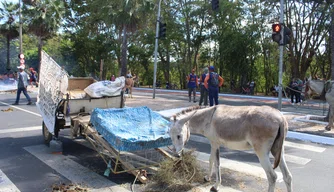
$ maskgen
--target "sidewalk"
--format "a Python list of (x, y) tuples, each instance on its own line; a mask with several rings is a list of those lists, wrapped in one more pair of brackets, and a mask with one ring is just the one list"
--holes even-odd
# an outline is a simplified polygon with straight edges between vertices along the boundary
[[(308, 108), (304, 108), (297, 106), (290, 106), (286, 105), (282, 108), (282, 112), (287, 119), (289, 123), (289, 131), (288, 137), (318, 143), (329, 144), (334, 145), (334, 128), (330, 131), (325, 131), (324, 127), (328, 123), (324, 122), (316, 121), (300, 120), (306, 117), (306, 115), (310, 115)], [(147, 93), (147, 94), (135, 97), (131, 99), (127, 97), (125, 105), (129, 107), (146, 106), (150, 108), (155, 111), (164, 111), (161, 113), (166, 115), (163, 116), (168, 116), (167, 114), (176, 113), (181, 109), (196, 105), (199, 103), (187, 102), (187, 96), (180, 96), (173, 98), (166, 98), (161, 96), (157, 96), (154, 100), (151, 94)], [(223, 103), (225, 98), (227, 100), (231, 100), (232, 98), (228, 98), (222, 97)], [(235, 101), (241, 98), (234, 98)], [(319, 137), (320, 136), (328, 137), (327, 138)]]

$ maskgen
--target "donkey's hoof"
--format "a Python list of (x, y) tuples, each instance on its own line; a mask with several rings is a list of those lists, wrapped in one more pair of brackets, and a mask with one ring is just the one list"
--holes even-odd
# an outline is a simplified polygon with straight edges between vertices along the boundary
[(325, 130), (330, 131), (331, 131), (331, 127), (330, 126), (326, 126), (325, 129)]
[(218, 192), (218, 190), (213, 186), (212, 188), (211, 186), (210, 192)]

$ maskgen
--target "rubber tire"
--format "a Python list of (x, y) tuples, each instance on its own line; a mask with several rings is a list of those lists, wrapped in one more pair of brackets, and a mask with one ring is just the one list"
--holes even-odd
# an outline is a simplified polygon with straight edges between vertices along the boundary
[(42, 130), (44, 143), (48, 146), (50, 145), (50, 141), (52, 140), (52, 135), (48, 130), (43, 120), (42, 126)]

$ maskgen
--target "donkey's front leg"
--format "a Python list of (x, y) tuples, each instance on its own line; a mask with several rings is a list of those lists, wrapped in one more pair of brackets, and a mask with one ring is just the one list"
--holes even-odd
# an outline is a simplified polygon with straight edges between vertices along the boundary
[(213, 166), (215, 159), (215, 155), (217, 147), (217, 146), (211, 143), (211, 151), (209, 161), (209, 174), (204, 177), (204, 180), (207, 181), (211, 181), (212, 174), (213, 170)]
[(219, 146), (218, 146), (215, 151), (214, 154), (214, 158), (216, 170), (216, 182), (214, 186), (209, 190), (213, 192), (218, 192), (219, 185), (221, 184), (221, 180), (220, 165), (220, 151)]
[(327, 126), (324, 128), (328, 131), (331, 131), (332, 125), (333, 127), (334, 115), (334, 111), (333, 106), (330, 106), (329, 113), (329, 122)]

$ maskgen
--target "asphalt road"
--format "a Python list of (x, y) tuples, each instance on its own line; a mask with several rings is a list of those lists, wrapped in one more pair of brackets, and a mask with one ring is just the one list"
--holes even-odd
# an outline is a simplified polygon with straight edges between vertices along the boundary
[[(51, 154), (47, 147), (43, 144), (41, 127), (42, 119), (38, 112), (36, 106), (27, 106), (25, 98), (21, 98), (21, 105), (16, 107), (8, 105), (14, 102), (15, 94), (0, 94), (0, 101), (0, 146), (0, 192), (15, 191), (29, 192), (50, 191), (52, 185), (63, 183), (81, 183), (81, 185), (93, 186), (98, 191), (120, 191), (125, 189), (130, 190), (130, 186), (136, 177), (126, 173), (104, 177), (103, 174), (106, 166), (102, 160), (95, 151), (83, 145), (84, 141), (74, 141), (70, 139), (68, 130), (60, 132), (60, 137), (63, 144), (63, 154)], [(330, 146), (292, 140), (288, 140), (285, 147), (288, 166), (293, 176), (293, 187), (296, 192), (334, 192), (334, 185), (332, 181), (334, 177), (333, 171), (334, 147)], [(221, 147), (222, 185), (229, 187), (229, 190), (251, 192), (266, 191), (267, 182), (256, 157), (252, 152), (230, 151)], [(127, 99), (127, 106), (138, 106), (147, 105), (154, 110), (161, 110), (171, 108), (176, 105), (184, 107), (194, 104), (188, 102), (186, 93), (157, 93), (156, 98), (159, 102), (150, 104), (152, 94), (146, 91), (136, 89), (134, 93), (135, 99)], [(205, 139), (195, 135), (188, 144), (188, 148), (196, 148), (199, 161), (203, 167), (207, 167), (208, 156), (210, 151), (210, 147)], [(269, 100), (251, 98), (229, 98), (225, 97), (221, 102), (233, 105), (276, 105), (278, 104)], [(276, 191), (286, 191), (284, 182), (278, 182)], [(145, 191), (138, 181), (135, 187), (136, 191)], [(32, 98), (36, 98), (36, 94), (31, 94)], [(14, 111), (7, 111), (10, 107)]]

